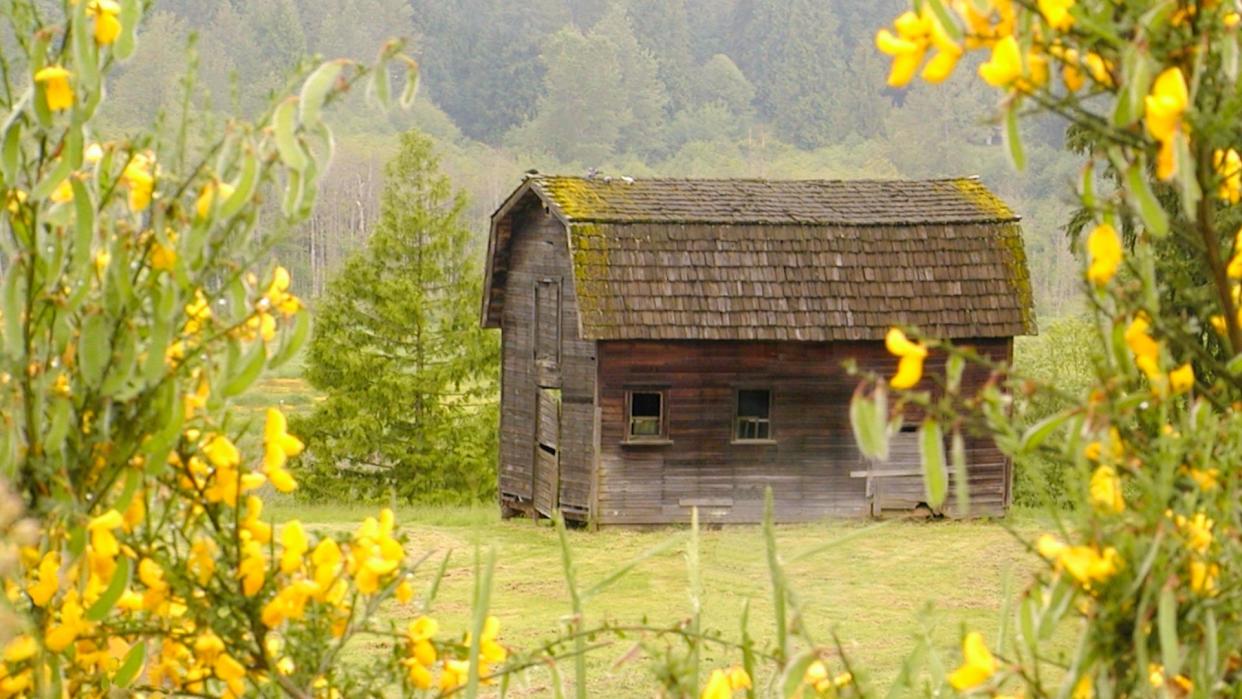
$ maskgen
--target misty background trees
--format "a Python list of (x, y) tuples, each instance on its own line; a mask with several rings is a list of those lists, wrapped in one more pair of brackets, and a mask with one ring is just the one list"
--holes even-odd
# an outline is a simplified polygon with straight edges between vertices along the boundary
[(344, 259), (375, 229), (385, 162), (397, 152), (398, 134), (415, 126), (433, 139), (444, 173), (469, 195), (463, 221), (471, 227), (474, 256), (483, 257), (486, 217), (527, 168), (576, 173), (591, 167), (629, 176), (735, 176), (824, 178), (958, 176), (976, 173), (1023, 215), (1039, 313), (1046, 318), (1074, 311), (1072, 258), (1061, 228), (1069, 213), (1065, 184), (1077, 175), (1071, 158), (1057, 149), (1063, 137), (1056, 125), (1028, 124), (1029, 175), (1013, 177), (996, 127), (981, 122), (995, 98), (969, 76), (975, 66), (964, 66), (947, 86), (894, 90), (884, 87), (885, 63), (872, 46), (873, 31), (899, 12), (902, 1), (782, 0), (455, 0), (267, 0), (263, 2), (160, 0), (141, 49), (114, 80), (107, 118), (116, 126), (136, 126), (179, 109), (184, 45), (196, 31), (199, 78), (192, 106), (198, 119), (209, 120), (224, 107), (256, 110), (304, 53), (372, 57), (387, 36), (407, 36), (421, 61), (424, 87), (413, 112), (389, 114), (362, 106), (361, 99), (331, 115), (343, 136), (314, 218), (290, 233), (279, 252), (312, 302)]

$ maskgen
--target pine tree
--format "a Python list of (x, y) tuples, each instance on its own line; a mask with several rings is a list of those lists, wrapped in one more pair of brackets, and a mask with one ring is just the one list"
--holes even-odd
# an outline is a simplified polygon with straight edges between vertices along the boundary
[(306, 437), (308, 453), (300, 480), (309, 495), (375, 499), (391, 494), (408, 501), (463, 503), (485, 497), (494, 489), (497, 339), (478, 327), (476, 308), (482, 275), (471, 257), (470, 232), (460, 221), (466, 201), (439, 172), (431, 141), (420, 133), (403, 133), (399, 154), (388, 164), (379, 223), (364, 249), (351, 256), (320, 302), (314, 334), (308, 352), (306, 378), (327, 397), (317, 404), (312, 415), (295, 426)]

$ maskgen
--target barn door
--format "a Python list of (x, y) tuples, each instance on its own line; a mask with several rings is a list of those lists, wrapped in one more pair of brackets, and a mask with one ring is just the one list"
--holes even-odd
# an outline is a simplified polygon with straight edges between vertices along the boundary
[(551, 517), (558, 505), (561, 397), (560, 389), (540, 388), (538, 392), (536, 411), (536, 444), (533, 480), (534, 507), (541, 514)]

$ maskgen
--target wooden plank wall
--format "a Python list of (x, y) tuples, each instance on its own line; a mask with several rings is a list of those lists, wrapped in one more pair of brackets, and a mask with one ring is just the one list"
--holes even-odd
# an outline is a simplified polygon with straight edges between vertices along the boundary
[[(499, 486), (502, 505), (524, 506), (530, 502), (536, 444), (535, 408), (539, 385), (562, 388), (560, 443), (560, 485), (559, 502), (567, 517), (585, 520), (589, 515), (593, 460), (596, 357), (595, 343), (579, 338), (576, 300), (565, 229), (540, 206), (526, 206), (513, 212), (511, 260), (505, 283), (502, 329), (502, 388)], [(547, 361), (536, 364), (534, 347), (536, 326), (535, 285), (545, 279), (560, 280), (560, 362), (550, 368)]]
[[(773, 487), (777, 519), (784, 521), (807, 521), (835, 515), (860, 516), (866, 515), (865, 481), (848, 474), (866, 467), (855, 446), (848, 418), (848, 403), (857, 383), (840, 365), (853, 356), (861, 367), (890, 374), (896, 363), (878, 342), (839, 343), (600, 341), (599, 345), (600, 457), (597, 518), (600, 525), (636, 525), (688, 522), (692, 505), (699, 505), (703, 522), (760, 522), (765, 487)], [(967, 439), (973, 514), (1001, 514), (1008, 504), (1010, 466), (989, 439)], [(670, 445), (625, 444), (625, 390), (644, 387), (667, 389)], [(734, 392), (738, 387), (769, 388), (773, 391), (772, 444), (731, 444)], [(1010, 355), (1010, 339), (972, 342), (982, 352), (999, 359)], [(962, 381), (967, 390), (980, 386), (988, 377), (979, 369), (968, 369)], [(931, 357), (926, 372), (943, 372), (943, 358)]]

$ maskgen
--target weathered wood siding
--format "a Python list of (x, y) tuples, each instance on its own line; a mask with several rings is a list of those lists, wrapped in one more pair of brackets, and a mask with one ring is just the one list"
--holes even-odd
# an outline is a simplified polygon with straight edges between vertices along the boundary
[[(688, 522), (692, 506), (699, 506), (701, 519), (710, 522), (755, 522), (761, 519), (765, 487), (773, 487), (776, 517), (783, 521), (806, 521), (834, 515), (859, 516), (867, 514), (864, 479), (850, 477), (850, 472), (868, 468), (854, 444), (848, 417), (849, 399), (858, 382), (840, 366), (846, 358), (855, 358), (861, 367), (889, 374), (896, 364), (880, 343), (600, 341), (599, 346), (600, 460), (596, 521), (602, 525)], [(1002, 513), (1009, 502), (1010, 467), (989, 439), (967, 439), (972, 514)], [(669, 444), (654, 445), (626, 444), (625, 390), (658, 387), (668, 392)], [(772, 390), (771, 444), (732, 444), (735, 391), (739, 388), (766, 388)], [(1010, 339), (973, 342), (980, 351), (1000, 359), (1011, 352)], [(968, 370), (962, 381), (967, 388), (978, 387), (988, 377), (980, 371)], [(931, 357), (926, 372), (943, 372), (943, 358)], [(916, 455), (910, 468), (919, 467)]]
[[(502, 504), (513, 507), (528, 508), (534, 496), (535, 462), (539, 448), (536, 435), (536, 407), (540, 387), (561, 389), (559, 440), (559, 491), (556, 500), (568, 517), (584, 519), (589, 515), (594, 436), (595, 342), (580, 340), (573, 277), (569, 260), (566, 232), (560, 223), (538, 206), (528, 206), (513, 213), (511, 255), (505, 282), (502, 327), (502, 394), (499, 487)], [(559, 311), (558, 323), (549, 323), (546, 318)]]

